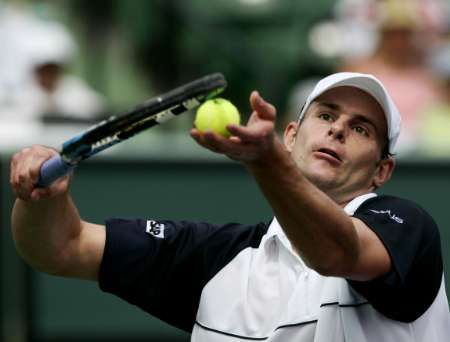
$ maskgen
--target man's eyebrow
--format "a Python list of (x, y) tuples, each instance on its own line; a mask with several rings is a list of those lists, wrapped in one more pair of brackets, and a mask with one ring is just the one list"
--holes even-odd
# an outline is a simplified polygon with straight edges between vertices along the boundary
[(341, 108), (342, 107), (337, 104), (328, 102), (317, 101), (316, 103), (320, 106), (326, 107), (332, 110), (339, 111)]

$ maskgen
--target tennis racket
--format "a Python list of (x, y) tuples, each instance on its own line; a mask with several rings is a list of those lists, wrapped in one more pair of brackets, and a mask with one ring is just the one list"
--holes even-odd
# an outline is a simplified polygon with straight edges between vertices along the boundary
[(215, 73), (196, 80), (148, 100), (129, 111), (119, 116), (113, 116), (97, 124), (85, 131), (63, 143), (61, 153), (49, 159), (41, 166), (38, 187), (46, 187), (75, 168), (81, 161), (131, 137), (149, 128), (167, 121), (181, 114), (198, 107), (202, 102), (215, 96), (224, 90), (227, 84), (223, 74)]

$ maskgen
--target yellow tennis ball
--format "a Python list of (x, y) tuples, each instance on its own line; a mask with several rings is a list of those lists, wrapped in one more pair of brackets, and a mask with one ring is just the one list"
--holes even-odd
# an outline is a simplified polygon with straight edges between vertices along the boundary
[(198, 109), (194, 123), (197, 129), (202, 133), (207, 130), (210, 130), (225, 137), (229, 137), (231, 134), (225, 127), (229, 124), (233, 124), (240, 125), (240, 114), (236, 107), (228, 100), (221, 98), (214, 98), (203, 103)]

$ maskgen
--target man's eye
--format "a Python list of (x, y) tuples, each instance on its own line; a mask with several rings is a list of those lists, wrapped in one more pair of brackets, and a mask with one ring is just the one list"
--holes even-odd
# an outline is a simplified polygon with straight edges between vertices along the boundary
[(330, 114), (326, 113), (321, 113), (320, 115), (319, 113), (319, 118), (320, 118), (326, 121), (330, 121), (332, 118), (332, 116)]
[(355, 131), (360, 134), (367, 136), (368, 136), (368, 132), (364, 127), (360, 126), (357, 126), (353, 128), (354, 130)]

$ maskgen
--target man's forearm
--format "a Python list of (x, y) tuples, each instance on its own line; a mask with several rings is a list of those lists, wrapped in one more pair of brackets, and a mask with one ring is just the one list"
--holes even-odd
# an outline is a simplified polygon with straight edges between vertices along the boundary
[(71, 249), (71, 242), (76, 240), (79, 236), (81, 231), (81, 221), (77, 210), (72, 201), (68, 192), (56, 197), (42, 200), (34, 202), (17, 199), (14, 206), (12, 214), (12, 225), (13, 237), (19, 253), (29, 264), (38, 270), (52, 274), (59, 274), (64, 271), (64, 268)]
[(262, 163), (245, 165), (257, 181), (266, 198), (269, 202), (279, 222), (293, 246), (299, 253), (307, 264), (314, 269), (325, 274), (332, 275), (340, 265), (349, 265), (357, 258), (359, 244), (356, 231), (351, 220), (337, 204), (304, 177), (288, 153), (280, 143), (276, 142), (273, 150), (270, 154), (272, 160), (266, 160)]

